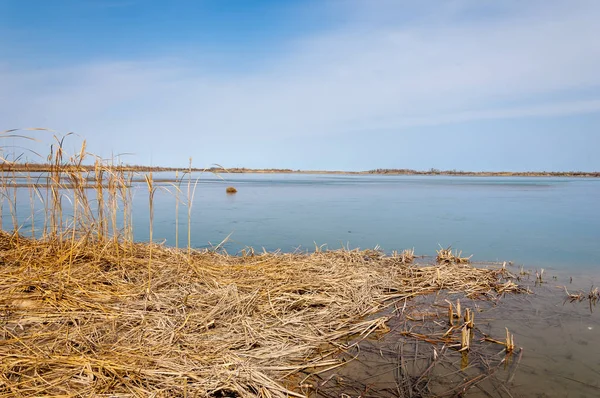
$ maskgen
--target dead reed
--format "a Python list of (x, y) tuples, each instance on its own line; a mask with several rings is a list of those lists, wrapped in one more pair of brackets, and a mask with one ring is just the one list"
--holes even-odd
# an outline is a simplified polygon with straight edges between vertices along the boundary
[(590, 312), (594, 312), (593, 311), (596, 305), (600, 300), (600, 291), (598, 287), (591, 286), (588, 293), (581, 292), (575, 293), (570, 293), (565, 286), (564, 289), (567, 297), (564, 302), (568, 301), (572, 303), (575, 302), (581, 302), (587, 299), (588, 300)]
[(467, 257), (462, 257), (462, 252), (456, 251), (456, 249), (453, 253), (451, 246), (447, 248), (440, 247), (440, 248), (437, 252), (436, 260), (438, 264), (466, 264), (470, 263), (471, 256)]
[(399, 253), (397, 251), (393, 251), (392, 253), (392, 257), (397, 258), (399, 258), (402, 263), (407, 264), (412, 264), (414, 261), (415, 257), (414, 248), (412, 249), (406, 249)]

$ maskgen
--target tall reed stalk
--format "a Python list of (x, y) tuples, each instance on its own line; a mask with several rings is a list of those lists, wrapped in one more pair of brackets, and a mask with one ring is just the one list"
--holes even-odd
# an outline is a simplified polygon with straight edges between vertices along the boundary
[[(178, 247), (179, 240), (179, 203), (180, 197), (179, 199), (180, 190), (178, 184), (175, 188), (176, 201), (175, 202), (175, 244), (176, 250), (179, 246)], [(176, 184), (179, 180), (178, 175), (178, 171), (175, 171), (175, 178)]]
[(191, 189), (192, 169), (192, 159), (190, 156), (189, 161), (188, 180), (187, 193), (187, 197), (188, 213), (187, 222), (188, 226), (187, 235), (188, 240), (187, 243), (188, 258), (191, 258), (191, 215), (193, 196)]
[(149, 206), (149, 245), (148, 272), (148, 279), (147, 294), (150, 295), (152, 277), (151, 272), (152, 257), (153, 239), (153, 231), (154, 211), (153, 207), (154, 199), (154, 195), (156, 191), (153, 181), (152, 172), (145, 175), (145, 179), (147, 186), (148, 190)]
[(12, 177), (11, 181), (12, 185), (12, 201), (11, 199), (12, 205), (11, 213), (13, 224), (13, 229), (16, 233), (19, 229), (19, 226), (17, 214), (17, 189), (16, 172), (12, 171)]

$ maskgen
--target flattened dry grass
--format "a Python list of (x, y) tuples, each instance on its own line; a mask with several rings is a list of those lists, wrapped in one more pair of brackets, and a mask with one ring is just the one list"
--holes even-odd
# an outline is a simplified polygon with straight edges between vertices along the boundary
[[(0, 236), (0, 326), (0, 396), (272, 396), (305, 396), (300, 387), (290, 376), (301, 370), (338, 365), (337, 353), (344, 347), (344, 339), (386, 330), (386, 318), (376, 314), (395, 299), (408, 298), (442, 289), (464, 293), (470, 297), (491, 295), (519, 289), (513, 283), (499, 283), (498, 271), (455, 265), (422, 267), (406, 264), (402, 256), (386, 256), (378, 251), (332, 251), (298, 254), (267, 253), (240, 257), (206, 251), (189, 251), (155, 245), (81, 239), (69, 243), (59, 239), (31, 240), (3, 232)], [(148, 290), (148, 268), (153, 276)]]

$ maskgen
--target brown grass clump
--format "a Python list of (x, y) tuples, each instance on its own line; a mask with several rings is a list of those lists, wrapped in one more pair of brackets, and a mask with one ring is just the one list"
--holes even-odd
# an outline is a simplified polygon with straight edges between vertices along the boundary
[(466, 257), (461, 257), (463, 252), (453, 251), (450, 245), (447, 249), (442, 247), (437, 251), (436, 262), (439, 264), (469, 264), (472, 256)]
[(231, 186), (230, 186), (226, 188), (226, 193), (230, 194), (234, 194), (237, 193), (237, 189), (235, 187)]

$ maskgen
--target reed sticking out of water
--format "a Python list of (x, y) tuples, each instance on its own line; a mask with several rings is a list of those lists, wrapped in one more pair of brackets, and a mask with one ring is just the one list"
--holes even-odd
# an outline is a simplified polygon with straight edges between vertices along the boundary
[(508, 330), (508, 328), (506, 328), (506, 344), (505, 342), (506, 351), (507, 353), (511, 353), (513, 352), (515, 348), (514, 339), (514, 334), (511, 334)]
[(536, 269), (536, 283), (538, 284), (542, 284), (543, 282), (543, 278), (544, 270), (543, 268), (538, 272)]
[(460, 352), (464, 351), (468, 351), (470, 347), (470, 336), (469, 329), (466, 324), (461, 328), (461, 347), (459, 351)]
[(414, 261), (415, 257), (414, 248), (412, 249), (407, 249), (403, 250), (400, 254), (397, 250), (392, 252), (392, 257), (397, 258), (398, 258), (401, 263), (406, 264), (412, 264)]
[(474, 325), (474, 314), (472, 310), (470, 309), (466, 309), (465, 311), (465, 315), (464, 320), (465, 324), (469, 329), (473, 329)]
[(600, 300), (600, 290), (596, 287), (590, 286), (590, 290), (587, 294), (583, 292), (580, 292), (575, 294), (569, 293), (565, 285), (564, 288), (567, 297), (565, 301), (576, 302), (581, 302), (588, 298), (590, 312), (593, 312), (595, 306)]
[(467, 257), (462, 257), (462, 252), (454, 251), (453, 253), (451, 246), (447, 248), (440, 247), (440, 248), (437, 252), (436, 260), (438, 264), (466, 264), (470, 263), (471, 256)]

